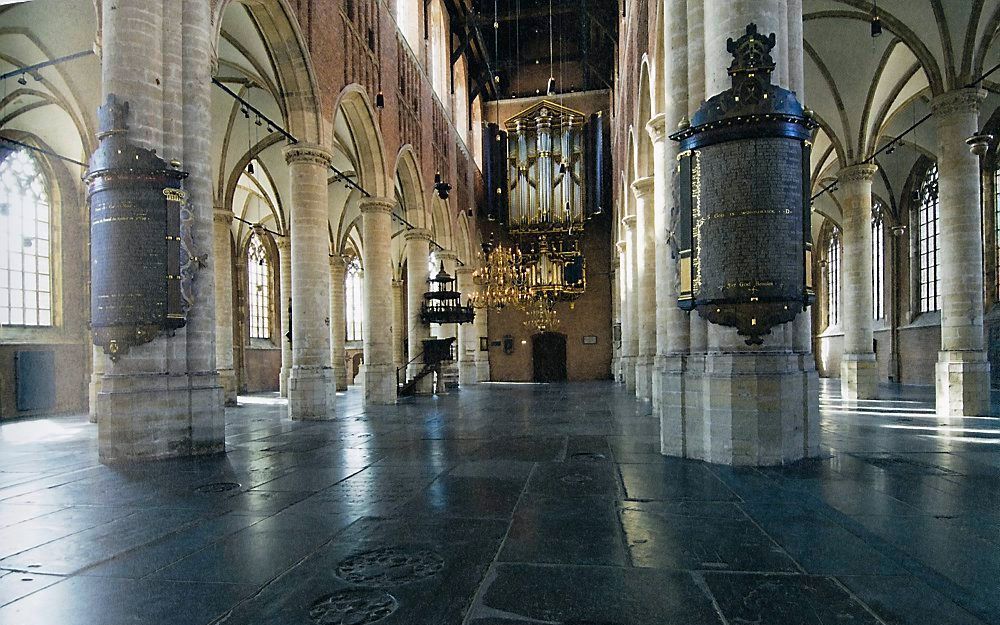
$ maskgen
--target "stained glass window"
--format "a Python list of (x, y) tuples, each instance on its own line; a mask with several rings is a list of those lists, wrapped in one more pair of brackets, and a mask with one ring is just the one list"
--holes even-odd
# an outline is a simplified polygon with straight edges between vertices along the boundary
[(827, 326), (835, 326), (839, 323), (840, 300), (841, 286), (840, 282), (841, 268), (840, 264), (841, 252), (840, 230), (835, 230), (830, 234), (827, 252), (827, 281), (826, 285), (828, 306), (827, 311)]

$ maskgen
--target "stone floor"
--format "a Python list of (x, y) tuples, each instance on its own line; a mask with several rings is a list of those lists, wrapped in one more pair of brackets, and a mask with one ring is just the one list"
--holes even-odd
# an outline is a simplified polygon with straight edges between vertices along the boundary
[(0, 624), (257, 624), (669, 625), (962, 624), (1000, 623), (1000, 418), (986, 417), (945, 424), (933, 414), (929, 394), (916, 390), (882, 389), (892, 399), (846, 405), (830, 383), (822, 391), (824, 457), (782, 469), (739, 470), (665, 458), (657, 453), (658, 423), (617, 385), (598, 383), (581, 385), (484, 385), (444, 397), (415, 399), (396, 407), (364, 411), (356, 391), (340, 396), (336, 422), (291, 423), (281, 400), (271, 396), (243, 397), (239, 408), (228, 410), (228, 455), (112, 468), (96, 464), (96, 428), (77, 416), (31, 420), (0, 425)]

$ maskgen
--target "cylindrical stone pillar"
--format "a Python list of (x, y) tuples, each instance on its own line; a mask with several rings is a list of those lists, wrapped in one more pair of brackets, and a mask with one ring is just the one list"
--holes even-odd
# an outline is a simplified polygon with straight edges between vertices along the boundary
[(281, 349), (281, 365), (279, 387), (281, 397), (287, 397), (287, 384), (292, 365), (292, 342), (288, 335), (290, 328), (291, 283), (292, 279), (291, 260), (291, 237), (286, 234), (286, 236), (276, 237), (275, 241), (278, 252), (279, 262), (279, 337)]
[(977, 157), (971, 153), (964, 139), (979, 133), (979, 108), (985, 97), (985, 90), (971, 88), (952, 91), (938, 96), (930, 103), (937, 128), (940, 213), (939, 260), (941, 299), (941, 348), (936, 368), (937, 412), (943, 416), (974, 416), (988, 414), (990, 409), (990, 367), (985, 350), (984, 327), (982, 225), (979, 168)]
[[(102, 94), (112, 95), (129, 104), (128, 139), (141, 147), (156, 151), (165, 160), (177, 159), (188, 174), (183, 185), (190, 217), (191, 250), (203, 260), (192, 282), (194, 302), (187, 313), (185, 328), (134, 348), (107, 365), (97, 393), (98, 449), (102, 463), (215, 453), (225, 451), (224, 399), (216, 368), (212, 178), (210, 154), (211, 126), (210, 116), (212, 49), (210, 7), (202, 2), (161, 3), (148, 0), (102, 0)], [(114, 262), (108, 257), (97, 262)]]
[(480, 342), (484, 340), (488, 343), (489, 339), (488, 328), (488, 320), (489, 308), (483, 308), (476, 311), (476, 315), (474, 323), (474, 335), (476, 343), (476, 376), (477, 382), (486, 382), (490, 381), (490, 374), (489, 351), (481, 348)]
[(335, 254), (330, 257), (330, 280), (331, 360), (333, 380), (337, 391), (346, 391), (348, 387), (348, 381), (345, 344), (346, 340), (346, 285), (345, 280), (346, 260), (342, 255)]
[(637, 219), (635, 215), (626, 216), (624, 222), (626, 233), (626, 275), (627, 293), (626, 302), (628, 307), (627, 312), (627, 319), (629, 327), (628, 338), (627, 358), (625, 374), (625, 381), (627, 389), (633, 392), (637, 391), (638, 362), (640, 341), (639, 337), (640, 331), (638, 321), (638, 302), (639, 298), (637, 273), (636, 234), (636, 225)]
[(88, 387), (89, 393), (89, 421), (92, 423), (97, 423), (98, 417), (98, 397), (101, 389), (102, 379), (106, 370), (106, 356), (99, 347), (93, 346), (91, 364), (92, 362), (91, 379)]
[(330, 365), (329, 294), (327, 171), (332, 159), (330, 152), (322, 146), (298, 143), (286, 147), (284, 153), (289, 167), (290, 183), (291, 263), (293, 268), (291, 284), (292, 316), (292, 366), (288, 380), (288, 401), (290, 417), (295, 420), (319, 420), (333, 418), (335, 389), (332, 382)]
[(234, 364), (233, 321), (234, 323), (233, 298), (232, 251), (230, 235), (233, 216), (232, 211), (226, 208), (216, 208), (214, 213), (213, 236), (213, 245), (216, 311), (215, 321), (216, 349), (216, 360), (226, 405), (235, 406), (237, 402), (237, 385)]
[(395, 403), (397, 394), (395, 369), (393, 362), (392, 337), (392, 266), (390, 254), (391, 246), (391, 216), (395, 202), (392, 198), (367, 197), (359, 201), (363, 224), (364, 306), (364, 358), (365, 362), (364, 399), (367, 405), (386, 405)]
[[(422, 359), (416, 357), (423, 352), (423, 340), (430, 338), (430, 327), (421, 320), (420, 311), (424, 294), (429, 288), (428, 279), (429, 243), (432, 237), (428, 230), (417, 228), (406, 231), (404, 236), (406, 242), (407, 280), (408, 351), (411, 362), (406, 375), (408, 380), (418, 375), (423, 368)], [(430, 394), (432, 390), (432, 376), (426, 376), (417, 385), (416, 394)]]
[(841, 386), (843, 398), (848, 400), (871, 399), (877, 395), (877, 371), (873, 346), (872, 229), (872, 182), (878, 167), (872, 164), (859, 164), (842, 169), (838, 174), (843, 221), (842, 238), (843, 246), (842, 281), (851, 287), (843, 289), (843, 315), (844, 343), (841, 367)]
[(658, 114), (645, 126), (652, 142), (654, 179), (653, 190), (653, 221), (652, 226), (654, 246), (655, 277), (654, 292), (654, 327), (655, 340), (651, 395), (654, 414), (659, 414), (663, 381), (662, 377), (664, 360), (668, 352), (668, 328), (671, 309), (678, 309), (676, 295), (672, 289), (673, 281), (668, 273), (671, 264), (670, 251), (667, 239), (669, 224), (672, 183), (671, 168), (676, 159), (678, 149), (676, 143), (667, 139), (665, 114)]
[(638, 348), (636, 362), (636, 396), (641, 399), (651, 399), (653, 359), (656, 347), (655, 324), (655, 253), (654, 230), (654, 178), (650, 176), (636, 179), (631, 186), (636, 199), (636, 224), (634, 234), (636, 263), (634, 276), (637, 292), (636, 325), (638, 337)]
[(619, 322), (621, 327), (617, 381), (627, 385), (627, 378), (626, 371), (633, 367), (634, 356), (631, 352), (631, 333), (632, 329), (629, 317), (629, 305), (628, 301), (629, 295), (630, 279), (628, 253), (627, 233), (625, 233), (624, 238), (616, 243), (616, 251), (618, 256), (617, 291), (619, 303)]
[[(458, 331), (459, 385), (471, 385), (477, 383), (476, 364), (475, 360), (478, 349), (478, 340), (473, 323), (458, 325)], [(456, 268), (458, 290), (466, 301), (475, 287), (473, 281), (473, 270), (470, 266)], [(485, 314), (485, 311), (478, 311), (477, 317), (481, 314)]]
[(404, 341), (406, 332), (405, 330), (404, 309), (403, 311), (404, 284), (402, 280), (392, 279), (392, 288), (393, 350), (393, 361), (394, 367), (398, 369), (406, 363)]

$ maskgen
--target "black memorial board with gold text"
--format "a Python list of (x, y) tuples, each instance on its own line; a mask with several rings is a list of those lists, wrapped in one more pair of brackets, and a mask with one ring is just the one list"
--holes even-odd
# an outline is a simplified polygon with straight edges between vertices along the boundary
[(692, 119), (692, 124), (670, 137), (681, 142), (678, 170), (680, 182), (680, 216), (677, 234), (680, 280), (679, 306), (696, 311), (710, 322), (736, 328), (749, 344), (760, 344), (774, 326), (793, 320), (813, 299), (808, 267), (811, 255), (809, 188), (809, 159), (812, 130), (817, 126), (791, 92), (771, 84), (770, 77), (775, 65), (770, 55), (776, 37), (759, 35), (753, 23), (739, 40), (727, 42), (734, 59), (729, 71), (734, 87), (708, 100)]

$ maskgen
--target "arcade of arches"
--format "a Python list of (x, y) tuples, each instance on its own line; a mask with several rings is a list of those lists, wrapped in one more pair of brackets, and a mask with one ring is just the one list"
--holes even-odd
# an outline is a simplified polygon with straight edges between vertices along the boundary
[[(0, 5), (0, 623), (407, 623), (491, 625), (522, 623), (760, 623), (997, 624), (995, 578), (1000, 559), (1000, 415), (990, 396), (1000, 372), (1000, 0), (33, 0)], [(535, 158), (565, 181), (566, 216), (578, 210), (583, 293), (542, 304), (558, 325), (538, 324), (516, 305), (476, 307), (473, 322), (428, 324), (422, 311), (439, 271), (449, 274), (465, 302), (490, 290), (482, 278), (496, 241), (516, 241), (504, 202), (545, 196), (527, 212), (550, 210)], [(568, 137), (577, 118), (608, 124), (607, 162), (572, 142), (496, 156), (503, 129), (520, 137), (527, 110)], [(166, 277), (161, 294), (125, 302), (123, 285), (146, 294), (152, 265)], [(124, 328), (107, 320), (125, 310), (165, 313)], [(453, 356), (428, 365), (429, 349), (450, 339)], [(779, 268), (799, 290), (771, 298)], [(142, 225), (174, 202), (152, 240)], [(158, 180), (152, 196), (123, 180)], [(102, 169), (124, 152), (136, 163)]]

